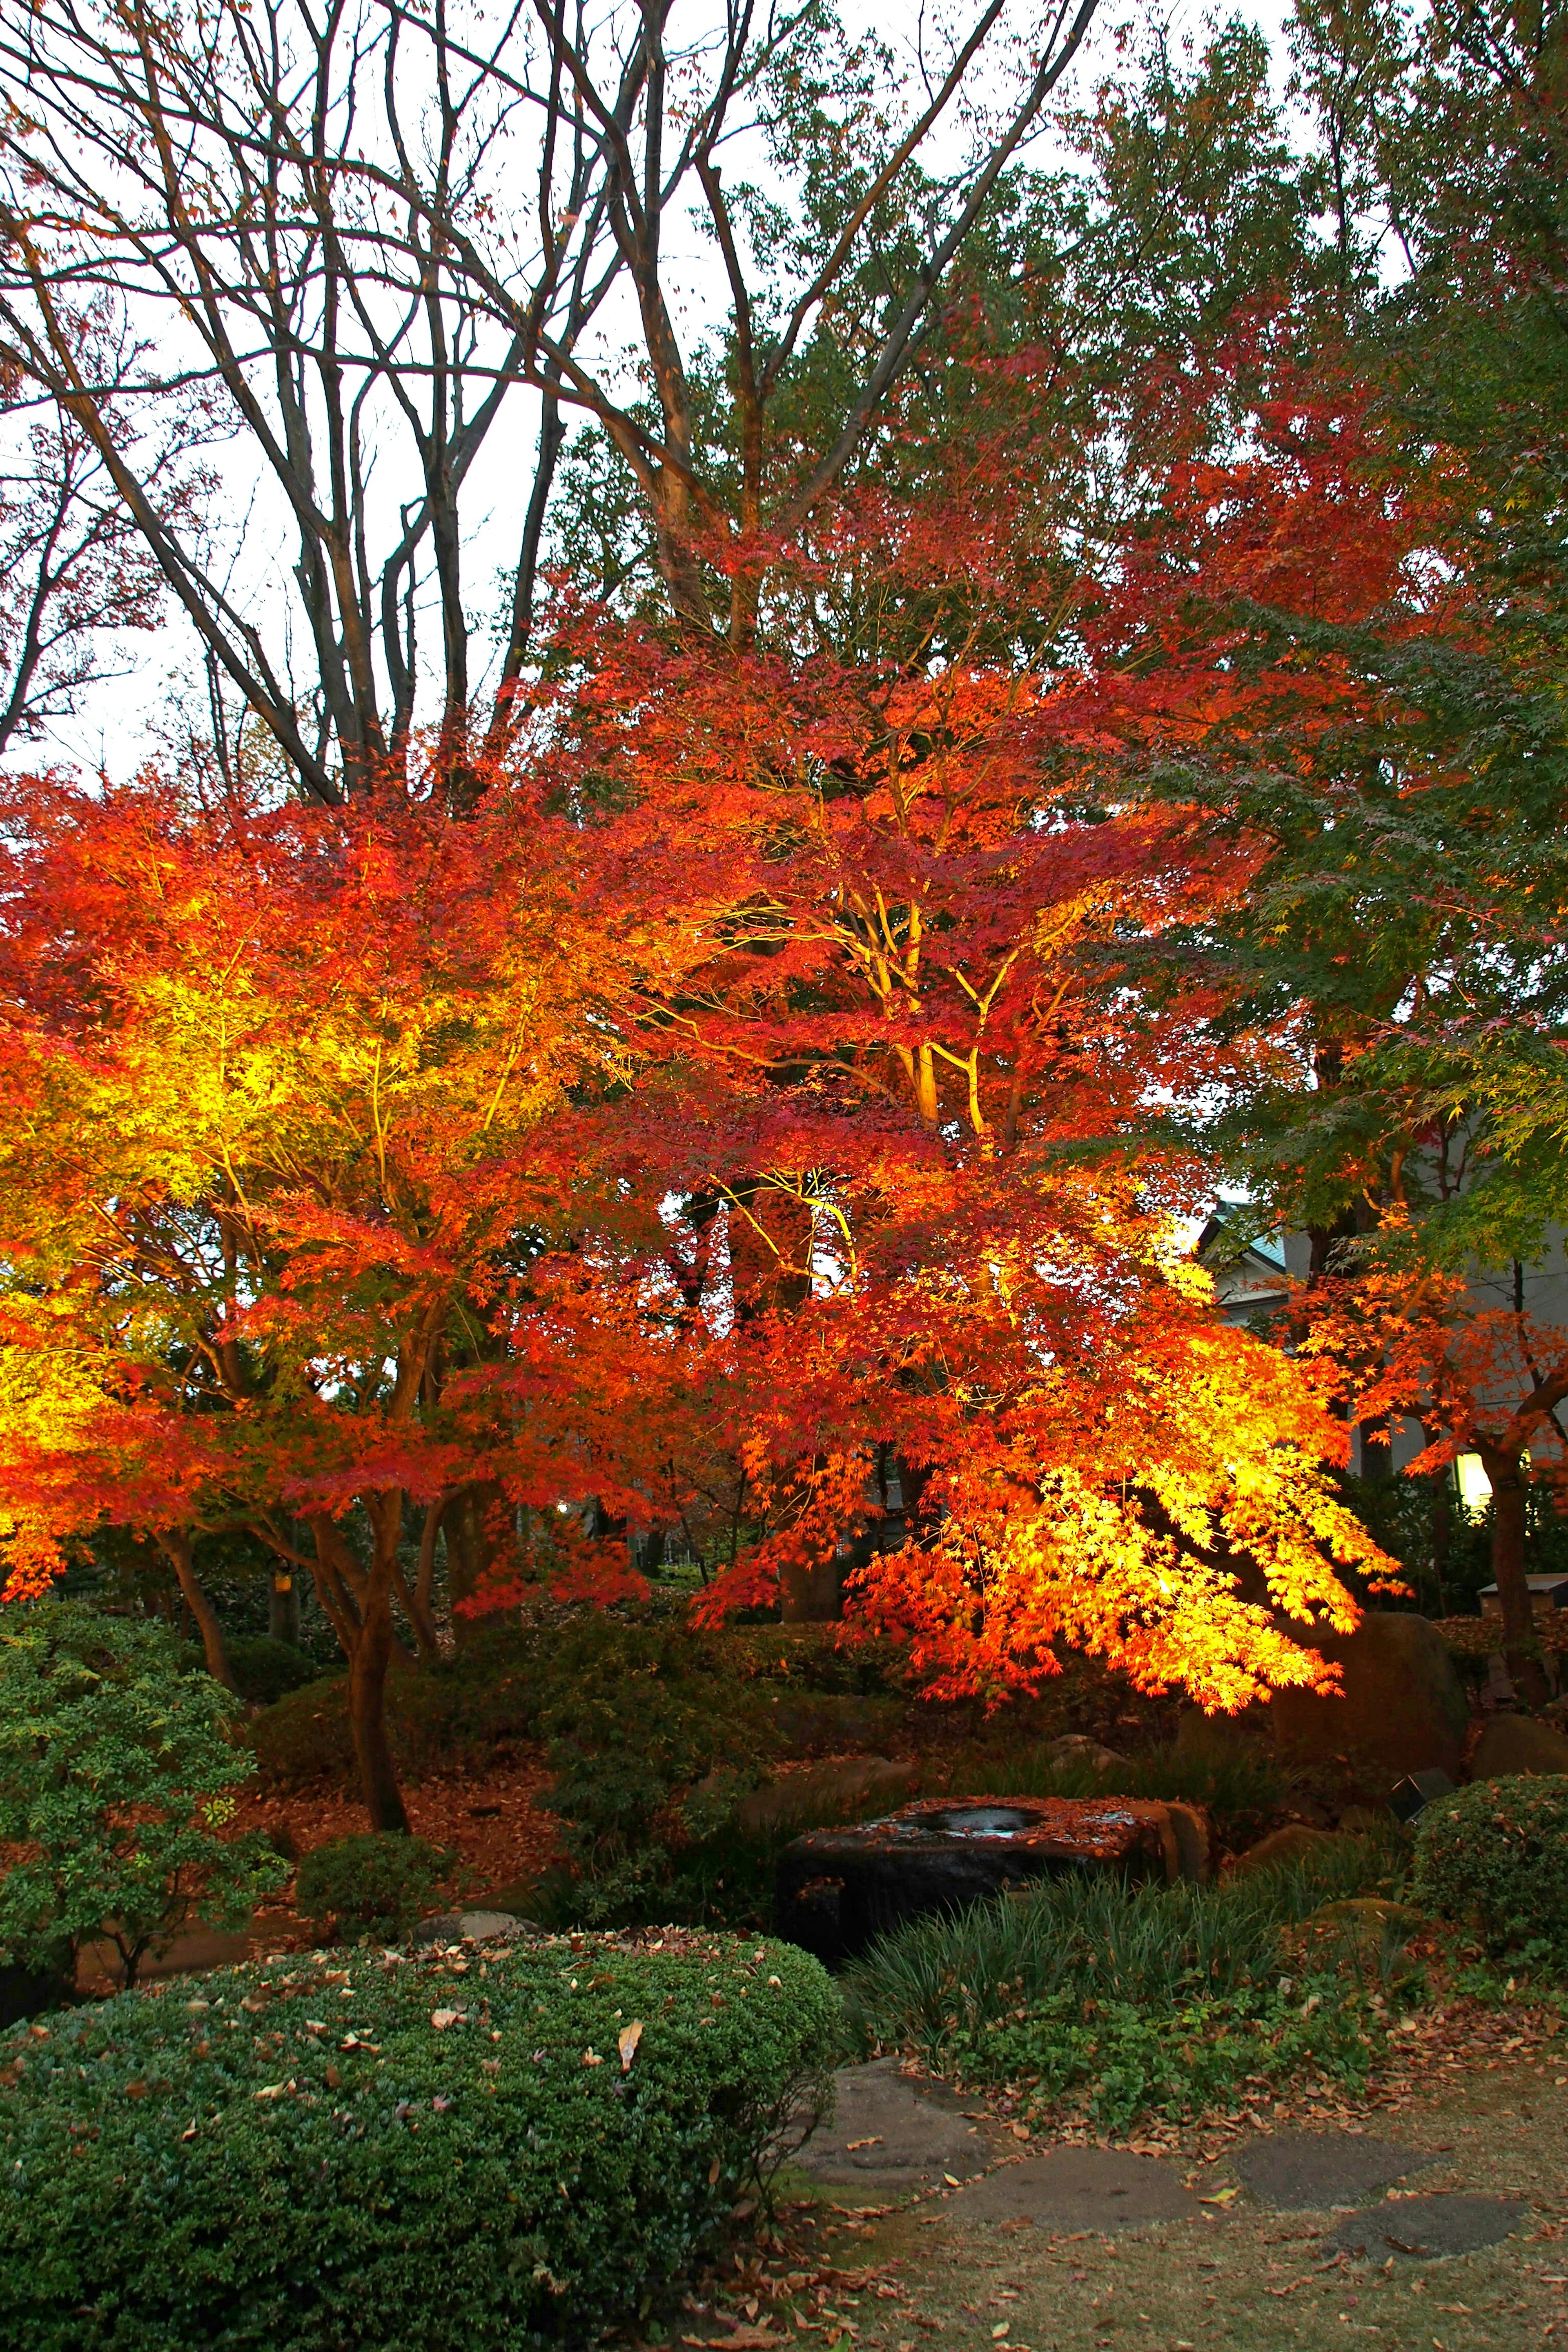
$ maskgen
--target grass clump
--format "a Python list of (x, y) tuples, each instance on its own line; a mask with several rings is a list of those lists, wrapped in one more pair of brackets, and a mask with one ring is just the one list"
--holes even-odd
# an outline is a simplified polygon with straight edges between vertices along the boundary
[(1382, 2039), (1380, 1979), (1395, 1974), (1392, 1948), (1372, 1956), (1357, 1928), (1302, 1933), (1325, 1906), (1396, 1884), (1402, 1858), (1394, 1847), (1358, 1838), (1340, 1853), (1214, 1885), (1131, 1885), (1110, 1874), (1068, 1874), (947, 1918), (916, 1921), (877, 1945), (841, 1979), (850, 2025), (861, 2049), (911, 2049), (931, 2070), (974, 2085), (1013, 2085), (1037, 2109), (1071, 2095), (1099, 2125), (1119, 2128), (1152, 2108), (1184, 2119), (1232, 2101), (1243, 2084), (1295, 2080), (1307, 2069), (1362, 2084)]
[(721, 2232), (735, 2199), (771, 2169), (796, 2109), (819, 2105), (838, 2039), (837, 2000), (818, 1964), (788, 1946), (689, 1937), (658, 1951), (583, 1937), (515, 1950), (470, 1968), (435, 1961), (327, 1970), (313, 1962), (230, 1971), (71, 2013), (43, 2034), (1, 2038), (0, 2328), (32, 2352), (503, 2352), (585, 2341), (637, 2313)]

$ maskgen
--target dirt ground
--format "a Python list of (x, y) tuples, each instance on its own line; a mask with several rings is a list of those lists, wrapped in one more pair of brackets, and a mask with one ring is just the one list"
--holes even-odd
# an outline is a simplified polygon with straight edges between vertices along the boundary
[[(551, 1778), (536, 1758), (476, 1779), (460, 1774), (429, 1778), (404, 1791), (414, 1832), (462, 1858), (451, 1891), (468, 1907), (505, 1906), (550, 1865), (558, 1850), (558, 1823), (533, 1801)], [(285, 1904), (258, 1910), (247, 1930), (231, 1935), (199, 1927), (178, 1937), (167, 1951), (142, 1963), (142, 1979), (229, 1964), (252, 1956), (309, 1948), (318, 1940), (316, 1930)], [(286, 1832), (300, 1856), (333, 1839), (368, 1832), (370, 1823), (363, 1805), (333, 1794), (263, 1795), (251, 1791), (240, 1797), (234, 1825), (236, 1834), (249, 1831)], [(117, 1989), (119, 1959), (110, 1945), (85, 1946), (79, 1967), (79, 1990), (100, 1995)]]
[[(1552, 2034), (1553, 2021), (1453, 2015), (1404, 2058), (1373, 2099), (1358, 2105), (1320, 2099), (1247, 2111), (1202, 2130), (1134, 2135), (1119, 2147), (1149, 2158), (1194, 2200), (1190, 2217), (1116, 2230), (1050, 2229), (1034, 2221), (983, 2217), (1002, 2176), (994, 2170), (978, 2189), (953, 2184), (893, 2206), (858, 2205), (841, 2186), (786, 2210), (771, 2258), (737, 2263), (742, 2274), (693, 2295), (661, 2339), (671, 2346), (760, 2347), (801, 2339), (843, 2352), (1322, 2352), (1364, 2336), (1396, 2352), (1510, 2352), (1568, 2343), (1568, 2152), (1564, 2134), (1568, 2037)], [(1466, 2194), (1521, 2200), (1513, 2235), (1478, 2252), (1426, 2260), (1390, 2252), (1383, 2261), (1348, 2257), (1329, 2244), (1350, 2204), (1312, 2211), (1269, 2210), (1244, 2186), (1236, 2158), (1276, 2129), (1350, 2141), (1368, 2134), (1435, 2159), (1389, 2193), (1354, 2200), (1384, 2220), (1406, 2198)], [(1020, 2174), (1044, 2144), (1016, 2149)], [(964, 2102), (983, 2137), (988, 2127), (982, 2108)]]
[[(1412, 2195), (1457, 2190), (1520, 2196), (1532, 2208), (1516, 2237), (1479, 2252), (1419, 2262), (1391, 2256), (1383, 2263), (1324, 2253), (1334, 2214), (1268, 2212), (1247, 2197), (1200, 2209), (1203, 2218), (1106, 2236), (1049, 2235), (1027, 2221), (966, 2227), (957, 2198), (933, 2224), (917, 2211), (887, 2218), (856, 2239), (858, 2263), (897, 2266), (890, 2275), (910, 2289), (907, 2301), (878, 2303), (868, 2311), (858, 2346), (1005, 2346), (1008, 2352), (1163, 2352), (1232, 2346), (1258, 2352), (1313, 2352), (1363, 2335), (1405, 2352), (1471, 2352), (1472, 2347), (1517, 2347), (1568, 2340), (1568, 2182), (1562, 2094), (1532, 2071), (1513, 2067), (1491, 2075), (1459, 2077), (1404, 2109), (1401, 2133), (1414, 2147), (1445, 2146), (1446, 2163), (1419, 2172)], [(1211, 2196), (1236, 2183), (1223, 2159), (1207, 2170)]]

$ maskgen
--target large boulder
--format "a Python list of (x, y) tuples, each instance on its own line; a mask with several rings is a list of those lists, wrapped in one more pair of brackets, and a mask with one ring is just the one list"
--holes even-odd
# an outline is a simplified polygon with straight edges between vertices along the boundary
[(1500, 1715), (1489, 1723), (1470, 1759), (1469, 1779), (1478, 1781), (1529, 1775), (1568, 1775), (1568, 1738), (1549, 1725), (1521, 1715)]
[(1274, 1866), (1309, 1861), (1340, 1851), (1342, 1843), (1338, 1836), (1300, 1822), (1289, 1822), (1274, 1830), (1238, 1856), (1231, 1865), (1232, 1874), (1245, 1874)]
[(875, 1756), (822, 1765), (783, 1776), (745, 1796), (737, 1810), (741, 1826), (751, 1832), (770, 1830), (790, 1823), (876, 1811), (910, 1796), (920, 1781), (919, 1766)]
[(1324, 1696), (1297, 1689), (1277, 1692), (1269, 1707), (1279, 1751), (1291, 1761), (1309, 1764), (1342, 1759), (1382, 1769), (1393, 1777), (1436, 1767), (1458, 1778), (1469, 1712), (1465, 1693), (1447, 1646), (1432, 1623), (1417, 1614), (1368, 1612), (1353, 1633), (1298, 1636), (1342, 1669), (1342, 1693)]

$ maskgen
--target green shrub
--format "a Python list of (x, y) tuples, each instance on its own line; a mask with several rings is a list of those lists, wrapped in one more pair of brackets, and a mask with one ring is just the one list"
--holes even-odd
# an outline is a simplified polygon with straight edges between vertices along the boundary
[[(503, 1759), (521, 1742), (536, 1736), (539, 1700), (528, 1659), (514, 1642), (485, 1637), (470, 1653), (416, 1665), (395, 1664), (389, 1678), (387, 1702), (388, 1732), (399, 1769), (413, 1780), (437, 1768), (480, 1769)], [(348, 1719), (346, 1677), (341, 1674), (300, 1685), (246, 1725), (258, 1776), (269, 1789), (292, 1790), (327, 1782), (350, 1796), (358, 1794), (357, 1770)]]
[(563, 1841), (575, 1874), (568, 1899), (577, 1919), (591, 1925), (622, 1925), (689, 1914), (675, 1882), (690, 1850), (727, 1833), (742, 1801), (760, 1781), (778, 1742), (766, 1696), (720, 1664), (714, 1645), (671, 1622), (633, 1622), (586, 1615), (562, 1630), (538, 1721), (555, 1778), (547, 1803), (564, 1823)]
[(32, 1849), (0, 1879), (0, 1958), (39, 1968), (62, 1965), (81, 1942), (107, 1934), (119, 1948), (128, 1984), (147, 1950), (165, 1947), (194, 1916), (218, 1926), (241, 1924), (262, 1895), (287, 1879), (288, 1866), (257, 1836), (229, 1840), (218, 1834), (235, 1812), (231, 1789), (248, 1775), (249, 1759), (227, 1737), (236, 1703), (168, 1630), (148, 1621), (106, 1618), (82, 1603), (49, 1600), (0, 1612), (0, 1838)]
[(1476, 1927), (1494, 1949), (1539, 1941), (1568, 1954), (1568, 1776), (1537, 1776), (1479, 1782), (1428, 1804), (1419, 1818), (1413, 1885), (1415, 1896), (1447, 1920)]
[[(1077, 2089), (1099, 2122), (1118, 2127), (1152, 2105), (1182, 2116), (1230, 2097), (1246, 2077), (1285, 2078), (1305, 2063), (1334, 2067), (1354, 2080), (1363, 2076), (1378, 2032), (1360, 1986), (1320, 1964), (1313, 1980), (1300, 1978), (1290, 1935), (1327, 1902), (1387, 1883), (1397, 1865), (1394, 1850), (1358, 1839), (1343, 1852), (1214, 1885), (1130, 1885), (1110, 1874), (1068, 1874), (952, 1916), (917, 1920), (873, 1947), (842, 1979), (850, 2029), (860, 2049), (910, 2048), (935, 2072), (978, 2083), (1024, 2083), (1043, 2101)], [(1357, 1969), (1356, 1937), (1347, 1932), (1341, 1956)]]
[(302, 1651), (285, 1641), (265, 1634), (237, 1637), (226, 1643), (228, 1661), (240, 1697), (253, 1704), (268, 1706), (317, 1678), (318, 1668)]
[(43, 2039), (1, 2039), (0, 2324), (31, 2352), (513, 2352), (517, 2347), (577, 2342), (637, 2311), (720, 2232), (733, 2200), (773, 2161), (791, 2110), (817, 2103), (836, 2051), (837, 2000), (822, 1969), (792, 1947), (685, 1938), (679, 1949), (543, 1942), (476, 1963), (358, 1964), (344, 1985), (317, 1963), (230, 1971), (69, 2013)]
[(425, 1840), (414, 1836), (371, 1833), (331, 1842), (310, 1852), (299, 1866), (294, 1900), (301, 1915), (318, 1924), (331, 1923), (345, 1939), (366, 1934), (385, 1940), (403, 1935), (436, 1906), (442, 1885), (457, 1858)]

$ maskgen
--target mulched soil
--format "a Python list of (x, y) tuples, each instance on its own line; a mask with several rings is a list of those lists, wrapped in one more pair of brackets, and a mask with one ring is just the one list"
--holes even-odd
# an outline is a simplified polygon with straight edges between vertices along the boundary
[[(484, 1907), (485, 1901), (536, 1880), (559, 1858), (559, 1822), (534, 1802), (551, 1780), (538, 1753), (480, 1776), (428, 1777), (404, 1791), (414, 1833), (461, 1856), (461, 1869), (452, 1881), (454, 1896), (468, 1907)], [(331, 1790), (275, 1795), (248, 1791), (239, 1798), (235, 1831), (286, 1832), (301, 1856), (324, 1843), (369, 1832), (370, 1823), (363, 1805)], [(258, 1948), (293, 1948), (314, 1940), (314, 1931), (285, 1905), (258, 1913), (254, 1932)]]

